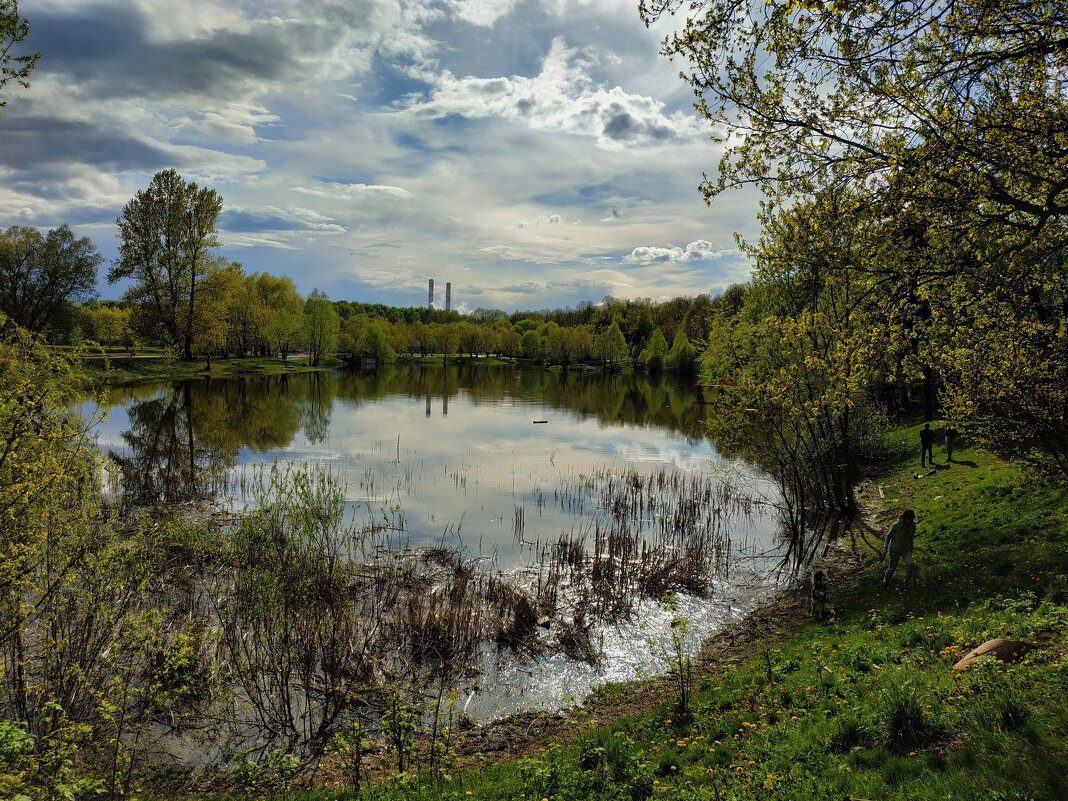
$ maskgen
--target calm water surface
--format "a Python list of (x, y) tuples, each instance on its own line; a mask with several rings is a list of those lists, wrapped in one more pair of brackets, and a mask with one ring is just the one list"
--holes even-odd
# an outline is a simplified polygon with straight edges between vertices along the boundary
[[(757, 496), (772, 497), (772, 487), (743, 463), (722, 459), (704, 433), (710, 408), (694, 404), (693, 382), (660, 377), (555, 372), (546, 370), (411, 366), (362, 373), (354, 371), (144, 385), (111, 391), (109, 417), (96, 429), (100, 449), (113, 455), (127, 498), (138, 503), (176, 503), (209, 497), (245, 504), (246, 489), (259, 468), (277, 460), (320, 466), (346, 487), (346, 498), (353, 520), (387, 521), (395, 528), (394, 545), (456, 547), (502, 571), (521, 572), (538, 558), (540, 544), (585, 531), (610, 515), (591, 493), (575, 489), (620, 472), (683, 474), (717, 482), (728, 480)], [(467, 703), (469, 714), (481, 718), (533, 706), (551, 706), (582, 697), (596, 683), (630, 678), (663, 667), (659, 650), (672, 615), (648, 601), (627, 622), (602, 628), (596, 638), (604, 656), (598, 666), (576, 665), (560, 657), (494, 662)], [(744, 614), (775, 591), (778, 550), (771, 517), (758, 512), (728, 522), (732, 542), (729, 566), (714, 576), (712, 597), (683, 599), (683, 613), (691, 619), (694, 642)], [(652, 513), (637, 523), (652, 534), (658, 522)]]

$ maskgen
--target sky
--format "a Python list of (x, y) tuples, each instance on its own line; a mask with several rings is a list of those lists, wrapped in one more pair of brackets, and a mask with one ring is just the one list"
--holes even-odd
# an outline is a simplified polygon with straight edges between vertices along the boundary
[[(693, 92), (659, 48), (671, 21), (645, 28), (633, 0), (26, 0), (20, 7), (31, 28), (25, 48), (42, 54), (28, 90), (8, 85), (0, 121), (0, 227), (71, 225), (79, 236), (90, 236), (109, 263), (117, 255), (117, 219), (124, 205), (163, 168), (220, 192), (225, 206), (219, 221), (220, 253), (250, 271), (289, 275), (305, 295), (317, 287), (333, 298), (410, 307), (426, 304), (428, 279), (435, 279), (439, 304), (450, 281), (454, 308), (522, 310), (566, 307), (611, 296), (660, 299), (718, 291), (748, 277), (748, 264), (735, 245), (734, 232), (755, 237), (758, 198), (739, 190), (706, 206), (698, 189), (703, 173), (714, 174), (721, 152), (709, 123), (695, 114)], [(106, 285), (103, 265), (100, 297), (118, 298), (124, 287)]]

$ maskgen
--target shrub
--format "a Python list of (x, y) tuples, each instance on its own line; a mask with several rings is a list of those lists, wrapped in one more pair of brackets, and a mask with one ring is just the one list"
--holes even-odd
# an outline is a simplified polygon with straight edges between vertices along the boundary
[(894, 687), (882, 697), (880, 713), (887, 747), (897, 753), (905, 753), (926, 747), (944, 736), (944, 727), (936, 721), (931, 713), (924, 709), (913, 687), (907, 684)]

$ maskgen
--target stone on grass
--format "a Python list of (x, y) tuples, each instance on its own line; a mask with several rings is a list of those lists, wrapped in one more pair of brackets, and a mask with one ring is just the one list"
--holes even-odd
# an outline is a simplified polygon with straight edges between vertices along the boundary
[(953, 666), (954, 671), (967, 668), (976, 658), (983, 656), (992, 656), (1003, 662), (1014, 662), (1019, 660), (1021, 656), (1031, 649), (1032, 645), (1027, 642), (998, 638), (986, 642), (972, 650)]

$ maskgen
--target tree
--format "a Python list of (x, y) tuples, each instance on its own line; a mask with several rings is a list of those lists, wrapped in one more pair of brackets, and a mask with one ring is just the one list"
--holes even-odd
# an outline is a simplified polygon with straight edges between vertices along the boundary
[(591, 325), (578, 325), (568, 330), (568, 347), (572, 360), (580, 363), (585, 362), (592, 358), (594, 351), (594, 343)]
[(381, 363), (391, 363), (396, 361), (396, 353), (391, 345), (389, 335), (386, 329), (386, 324), (378, 321), (373, 321), (364, 327), (360, 342), (356, 345), (360, 353), (373, 356)]
[[(25, 55), (15, 55), (11, 52), (14, 45), (18, 44), (25, 40), (29, 31), (29, 26), (26, 20), (20, 17), (17, 0), (0, 0), (0, 90), (12, 79), (24, 88), (29, 88), (29, 75), (39, 59), (39, 54)], [(6, 101), (0, 98), (0, 109), (6, 106)]]
[(546, 349), (546, 338), (544, 337), (535, 330), (527, 330), (521, 335), (520, 339), (521, 351), (524, 358), (539, 361), (545, 357)]
[[(683, 29), (663, 42), (665, 54), (687, 58), (692, 66), (687, 78), (698, 96), (700, 112), (722, 128), (726, 148), (717, 178), (706, 180), (702, 188), (707, 200), (731, 187), (754, 183), (771, 194), (811, 194), (817, 187), (838, 181), (866, 187), (890, 208), (900, 208), (907, 199), (934, 208), (966, 204), (984, 221), (1038, 230), (1068, 211), (1068, 149), (1062, 141), (1068, 102), (1065, 77), (1068, 66), (1068, 7), (1060, 0), (913, 0), (884, 3), (851, 3), (840, 0), (772, 0), (757, 7), (737, 0), (699, 0), (689, 5)], [(647, 23), (682, 6), (680, 0), (642, 0), (640, 12)]]
[(650, 372), (661, 372), (665, 366), (668, 349), (666, 340), (660, 329), (656, 327), (649, 338), (647, 346), (642, 351), (638, 359)]
[(435, 345), (441, 352), (443, 356), (443, 363), (447, 363), (448, 356), (453, 353), (457, 353), (460, 339), (460, 326), (455, 323), (437, 323), (432, 326), (431, 331), (431, 338)]
[(304, 316), (304, 334), (312, 364), (317, 367), (324, 356), (329, 356), (336, 351), (338, 337), (340, 330), (340, 320), (336, 310), (326, 294), (319, 290), (313, 290), (305, 303)]
[(136, 283), (127, 293), (127, 298), (140, 306), (139, 321), (146, 334), (158, 336), (182, 348), (184, 358), (191, 359), (200, 289), (212, 264), (212, 249), (219, 245), (215, 226), (222, 207), (222, 199), (215, 191), (184, 180), (174, 169), (157, 172), (148, 188), (140, 191), (126, 204), (118, 221), (120, 239), (120, 257), (108, 274), (109, 284), (124, 278), (132, 278)]
[(614, 367), (627, 359), (628, 353), (627, 341), (617, 322), (613, 321), (609, 327), (596, 339), (596, 354), (602, 361), (605, 368)]
[(676, 333), (671, 349), (667, 357), (667, 365), (669, 369), (683, 375), (691, 375), (695, 372), (697, 353), (686, 334), (685, 327), (681, 325)]
[(267, 351), (277, 352), (283, 359), (287, 359), (289, 353), (299, 340), (303, 325), (304, 300), (297, 291), (292, 279), (286, 276), (275, 276), (268, 273), (259, 273), (252, 276), (262, 304), (266, 307), (267, 317), (262, 331)]
[(82, 327), (86, 337), (104, 345), (122, 344), (129, 338), (130, 318), (130, 311), (118, 305), (109, 304), (105, 305), (95, 301), (91, 301), (82, 306), (80, 313)]
[(12, 321), (29, 330), (38, 332), (48, 330), (66, 304), (83, 302), (95, 294), (98, 265), (103, 259), (89, 238), (76, 239), (68, 225), (62, 225), (43, 236), (36, 228), (12, 227), (0, 234), (0, 308)]
[(522, 349), (521, 337), (510, 326), (499, 331), (497, 337), (497, 349), (500, 354), (511, 357), (518, 357)]
[(546, 324), (544, 352), (548, 362), (561, 365), (566, 370), (569, 366), (573, 357), (571, 346), (570, 330), (551, 321)]

